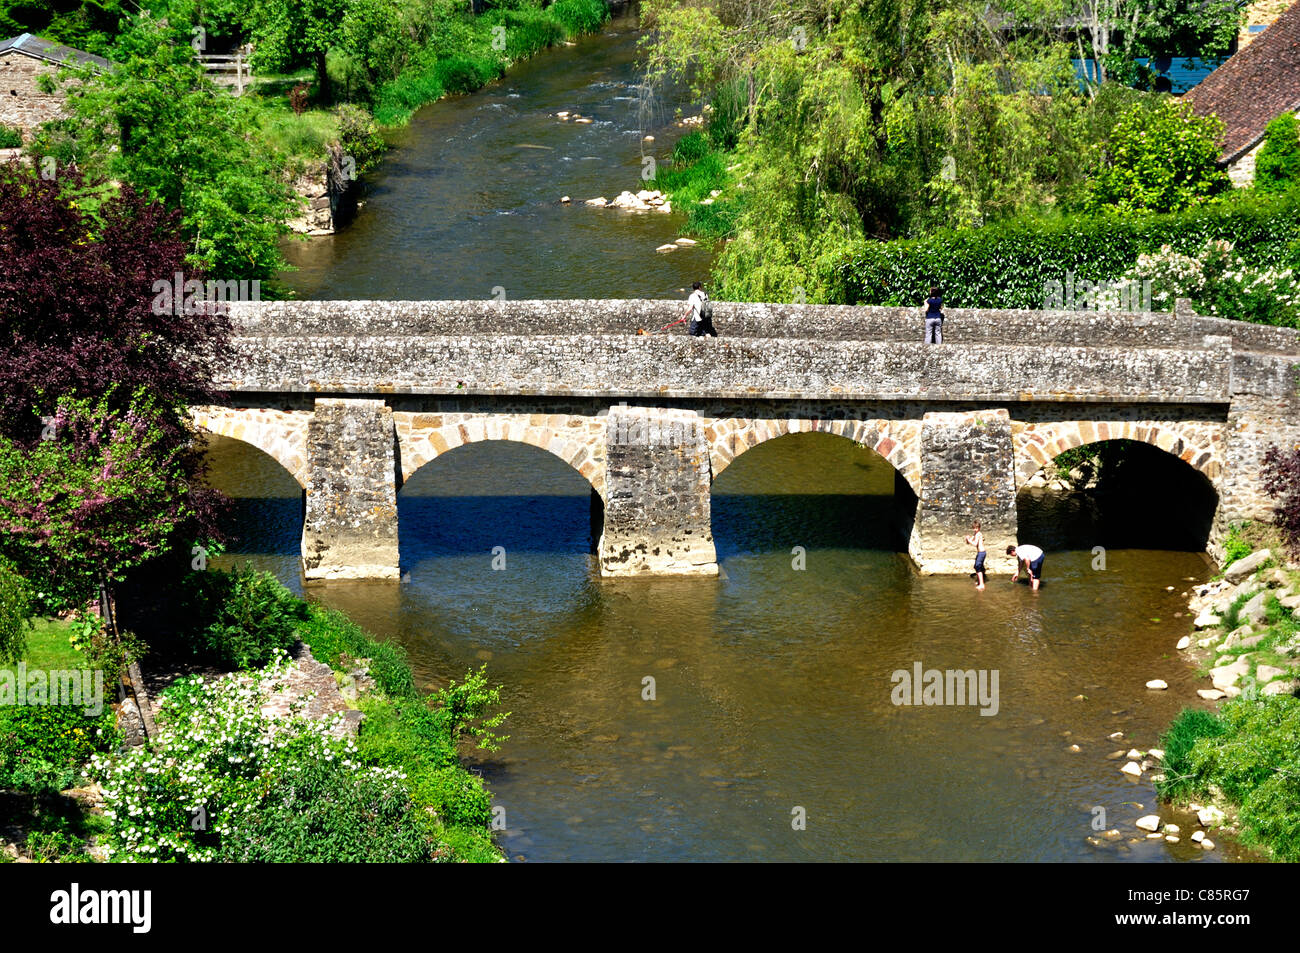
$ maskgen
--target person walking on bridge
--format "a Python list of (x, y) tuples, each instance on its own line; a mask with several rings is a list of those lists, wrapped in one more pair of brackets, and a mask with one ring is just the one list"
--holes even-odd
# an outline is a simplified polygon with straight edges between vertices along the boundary
[(942, 307), (943, 300), (938, 287), (932, 286), (930, 290), (930, 295), (923, 304), (927, 309), (925, 313), (925, 343), (942, 344), (942, 326), (944, 318)]
[(707, 295), (703, 290), (700, 281), (695, 281), (692, 286), (693, 290), (687, 300), (688, 308), (685, 317), (689, 317), (688, 332), (690, 336), (703, 336), (707, 334), (714, 337), (718, 336), (712, 322), (712, 305)]

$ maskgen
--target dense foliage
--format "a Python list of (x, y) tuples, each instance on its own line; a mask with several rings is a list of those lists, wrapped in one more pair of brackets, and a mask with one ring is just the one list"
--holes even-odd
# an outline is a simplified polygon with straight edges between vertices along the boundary
[(1160, 311), (1172, 311), (1178, 298), (1188, 298), (1200, 314), (1282, 326), (1300, 327), (1300, 283), (1291, 267), (1255, 267), (1237, 252), (1231, 242), (1216, 239), (1209, 242), (1196, 254), (1182, 254), (1165, 245), (1157, 253), (1139, 255), (1136, 265), (1122, 277), (1128, 283), (1150, 287), (1151, 308)]
[(192, 280), (184, 265), (185, 245), (176, 234), (177, 218), (129, 187), (103, 194), (76, 173), (49, 180), (14, 165), (0, 168), (0, 494), (0, 550), (32, 584), (44, 609), (66, 608), (90, 595), (101, 578), (115, 579), (178, 539), (218, 536), (219, 496), (202, 485), (203, 465), (188, 424), (188, 405), (216, 399), (211, 380), (228, 347), (229, 320), (217, 311), (157, 308), (155, 281)]
[(1281, 191), (1300, 183), (1300, 125), (1294, 112), (1286, 112), (1271, 120), (1266, 128), (1265, 142), (1256, 158), (1255, 167), (1255, 187), (1265, 191)]
[(19, 661), (26, 650), (26, 634), (32, 623), (33, 602), (31, 590), (26, 581), (7, 560), (0, 558), (0, 663)]
[(47, 609), (76, 607), (94, 594), (100, 580), (119, 581), (125, 573), (163, 552), (178, 528), (192, 523), (195, 515), (182, 446), (167, 437), (163, 424), (164, 414), (142, 388), (123, 414), (109, 408), (112, 391), (93, 404), (87, 400), (62, 399), (50, 424), (50, 437), (29, 447), (0, 434), (0, 554), (19, 565)]
[(174, 603), (174, 634), (203, 660), (225, 667), (241, 669), (264, 666), (279, 651), (289, 650), (297, 639), (296, 627), (306, 615), (306, 607), (271, 575), (245, 565), (228, 572), (212, 569), (189, 572), (168, 596)]
[(1207, 795), (1214, 787), (1228, 800), (1239, 806), (1244, 840), (1270, 848), (1280, 860), (1300, 861), (1300, 749), (1294, 741), (1300, 734), (1300, 700), (1286, 695), (1272, 698), (1236, 699), (1225, 703), (1218, 716), (1203, 711), (1184, 711), (1161, 742), (1166, 754), (1166, 781), (1160, 785), (1162, 794)]
[[(1300, 554), (1300, 446), (1287, 450), (1271, 446), (1265, 455), (1263, 472), (1265, 489), (1276, 503), (1274, 522), (1281, 532), (1284, 541), (1292, 553)], [(1295, 385), (1300, 389), (1300, 381)]]
[[(115, 714), (107, 705), (102, 713), (88, 716), (78, 705), (0, 705), (0, 790), (15, 790), (36, 793), (62, 790), (77, 781), (83, 765), (94, 755), (114, 751), (120, 740), (115, 724)], [(112, 688), (111, 683), (106, 683), (106, 691)]]
[(1174, 212), (1192, 207), (1230, 187), (1227, 173), (1216, 165), (1219, 138), (1225, 126), (1216, 116), (1199, 117), (1192, 113), (1190, 104), (1161, 96), (1150, 102), (1137, 102), (1123, 112), (1104, 142), (1096, 146), (1101, 153), (1096, 175), (1091, 180), (1084, 206), (1087, 211), (1118, 215), (1139, 211)]
[[(1127, 220), (1136, 211), (1170, 211), (1202, 206), (1226, 188), (1227, 178), (1215, 164), (1217, 119), (1193, 117), (1171, 96), (1079, 81), (1071, 57), (1088, 56), (1061, 27), (1064, 18), (1081, 13), (1068, 4), (1012, 4), (995, 17), (985, 5), (949, 0), (900, 5), (888, 0), (758, 0), (744, 5), (723, 0), (649, 0), (642, 10), (654, 33), (646, 40), (649, 84), (684, 81), (709, 101), (708, 154), (675, 161), (658, 179), (699, 236), (729, 239), (713, 269), (717, 296), (742, 300), (875, 301), (876, 293), (858, 299), (835, 275), (847, 259), (892, 254), (872, 247), (900, 240), (962, 241), (994, 224), (1035, 229), (1040, 216), (1085, 211)], [(1125, 55), (1165, 50), (1191, 36), (1229, 38), (1239, 15), (1229, 4), (1188, 5), (1170, 1), (1157, 22), (1146, 7), (1129, 3), (1093, 4), (1081, 11), (1114, 31), (1123, 7)], [(1114, 280), (1137, 259), (1132, 252), (1073, 270)], [(927, 276), (909, 285), (890, 281), (888, 293), (913, 303), (930, 283)], [(1043, 278), (1036, 279), (1030, 303), (1041, 307)], [(1025, 301), (1019, 288), (999, 291), (1000, 297)], [(931, 261), (916, 270), (937, 271)]]
[[(431, 859), (432, 843), (425, 820), (412, 808), (396, 770), (365, 767), (357, 762), (354, 742), (332, 737), (333, 722), (290, 718), (277, 720), (261, 713), (259, 699), (282, 677), (287, 661), (282, 655), (264, 670), (238, 679), (232, 676), (207, 683), (198, 676), (175, 683), (162, 698), (158, 738), (148, 746), (130, 749), (120, 757), (95, 757), (91, 769), (103, 785), (106, 813), (113, 821), (109, 851), (113, 858), (156, 861), (237, 859), (342, 861)], [(301, 819), (291, 828), (285, 824), (296, 811)], [(312, 837), (287, 838), (292, 830)]]
[(270, 279), (285, 265), (277, 244), (296, 205), (281, 172), (283, 162), (258, 139), (255, 109), (250, 100), (218, 90), (195, 59), (188, 29), (141, 17), (115, 44), (112, 54), (122, 65), (117, 70), (80, 72), (67, 88), (70, 117), (47, 125), (36, 146), (37, 153), (104, 177), (126, 182), (178, 213), (191, 265), (222, 281)]
[(1031, 218), (912, 240), (861, 244), (845, 255), (808, 270), (808, 299), (873, 304), (913, 304), (919, 290), (939, 283), (953, 307), (1042, 308), (1055, 281), (1057, 293), (1070, 274), (1076, 283), (1116, 281), (1135, 265), (1140, 255), (1158, 253), (1162, 246), (1187, 254), (1199, 254), (1212, 240), (1234, 241), (1235, 253), (1254, 269), (1283, 268), (1291, 259), (1293, 246), (1300, 234), (1300, 191), (1293, 190), (1276, 197), (1243, 195), (1182, 213), (1042, 219)]

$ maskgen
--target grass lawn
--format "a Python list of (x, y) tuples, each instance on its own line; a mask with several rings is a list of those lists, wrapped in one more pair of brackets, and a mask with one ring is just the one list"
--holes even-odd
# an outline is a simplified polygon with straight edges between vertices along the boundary
[[(82, 669), (91, 667), (85, 657), (71, 646), (69, 639), (71, 630), (70, 622), (54, 619), (36, 619), (34, 629), (27, 632), (27, 650), (22, 659), (29, 669)], [(8, 670), (13, 671), (14, 666), (5, 666)]]

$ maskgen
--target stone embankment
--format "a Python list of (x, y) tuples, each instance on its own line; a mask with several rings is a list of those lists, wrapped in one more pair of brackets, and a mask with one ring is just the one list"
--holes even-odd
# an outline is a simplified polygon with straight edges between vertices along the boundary
[[(1186, 593), (1197, 632), (1182, 638), (1175, 647), (1183, 658), (1208, 665), (1210, 686), (1197, 689), (1198, 698), (1209, 702), (1240, 696), (1251, 685), (1263, 696), (1300, 694), (1300, 635), (1280, 635), (1268, 625), (1269, 612), (1289, 614), (1300, 622), (1300, 565), (1273, 567), (1273, 553), (1265, 548), (1231, 564), (1221, 579), (1197, 586)], [(1224, 804), (1194, 803), (1167, 806), (1163, 814), (1146, 814), (1133, 822), (1138, 832), (1126, 835), (1117, 828), (1086, 838), (1092, 846), (1103, 847), (1127, 838), (1131, 844), (1146, 839), (1178, 843), (1184, 835), (1180, 825), (1196, 824), (1188, 839), (1204, 851), (1216, 848), (1206, 831), (1219, 830), (1230, 835), (1238, 830), (1234, 811), (1213, 787), (1211, 798)], [(1146, 774), (1152, 782), (1162, 781), (1164, 750), (1131, 748), (1113, 751), (1106, 758), (1122, 763), (1119, 771), (1137, 781)], [(1169, 688), (1163, 678), (1148, 681), (1145, 687), (1156, 692)], [(1225, 621), (1233, 617), (1233, 605), (1238, 626), (1225, 633)], [(1108, 738), (1120, 742), (1124, 733), (1116, 731)]]
[[(1265, 697), (1300, 692), (1300, 635), (1283, 640), (1268, 630), (1269, 607), (1275, 599), (1281, 611), (1300, 621), (1300, 585), (1292, 581), (1291, 573), (1281, 568), (1259, 568), (1269, 563), (1273, 555), (1267, 548), (1235, 562), (1224, 572), (1224, 579), (1197, 587), (1188, 605), (1195, 616), (1196, 634), (1180, 641), (1178, 648), (1196, 660), (1212, 663), (1209, 673), (1211, 687), (1196, 692), (1202, 699), (1215, 700), (1239, 696), (1245, 685), (1253, 683)], [(1225, 631), (1230, 620), (1238, 623), (1229, 631)], [(1238, 607), (1234, 619), (1231, 611), (1235, 603)]]

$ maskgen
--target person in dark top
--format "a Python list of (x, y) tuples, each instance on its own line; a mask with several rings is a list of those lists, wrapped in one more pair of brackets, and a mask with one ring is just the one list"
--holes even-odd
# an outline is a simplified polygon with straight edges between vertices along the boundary
[(942, 310), (942, 298), (938, 287), (931, 287), (929, 296), (925, 302), (926, 307), (925, 322), (925, 343), (942, 343), (942, 325), (944, 317)]

